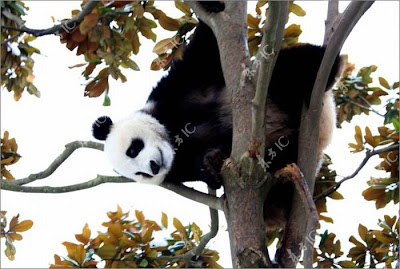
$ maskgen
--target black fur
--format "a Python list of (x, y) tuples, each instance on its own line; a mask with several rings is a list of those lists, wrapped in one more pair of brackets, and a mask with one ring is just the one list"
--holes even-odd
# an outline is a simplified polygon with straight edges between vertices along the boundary
[[(225, 89), (225, 84), (221, 67), (219, 52), (216, 40), (210, 28), (200, 21), (195, 31), (194, 36), (184, 53), (182, 60), (174, 62), (168, 75), (161, 80), (149, 96), (148, 101), (155, 102), (154, 109), (148, 112), (169, 130), (171, 142), (176, 141), (176, 135), (183, 139), (181, 144), (176, 144), (176, 152), (174, 164), (171, 171), (165, 180), (179, 183), (190, 180), (203, 181), (215, 188), (220, 187), (220, 182), (215, 179), (214, 173), (209, 171), (206, 156), (212, 149), (217, 149), (225, 157), (230, 155), (232, 139), (232, 129), (223, 124), (219, 116), (222, 104), (221, 95)], [(273, 172), (297, 160), (297, 148), (298, 132), (303, 104), (308, 105), (316, 75), (324, 53), (324, 48), (312, 45), (303, 45), (281, 50), (278, 57), (269, 88), (268, 98), (282, 110), (288, 117), (286, 127), (294, 130), (287, 139), (291, 142), (283, 151), (279, 152), (270, 166), (269, 171)], [(328, 86), (332, 85), (339, 67), (339, 60), (338, 56), (329, 78)], [(189, 135), (185, 135), (182, 131), (188, 123), (191, 130), (196, 127), (196, 131)], [(277, 141), (272, 141), (268, 144), (272, 145)]]
[(99, 140), (106, 140), (107, 137), (110, 131), (110, 129), (113, 123), (111, 119), (107, 116), (104, 116), (100, 117), (93, 123), (92, 128), (92, 133), (95, 138)]

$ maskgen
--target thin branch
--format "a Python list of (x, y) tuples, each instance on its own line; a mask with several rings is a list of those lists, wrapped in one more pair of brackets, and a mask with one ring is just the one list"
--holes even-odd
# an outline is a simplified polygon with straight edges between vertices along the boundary
[(387, 152), (400, 149), (399, 148), (399, 144), (393, 144), (391, 145), (377, 150), (367, 151), (366, 154), (365, 158), (363, 160), (354, 172), (350, 175), (345, 177), (334, 185), (329, 188), (322, 193), (315, 197), (314, 198), (315, 203), (319, 200), (328, 196), (337, 190), (341, 185), (341, 184), (350, 179), (354, 178), (361, 170), (372, 156)]
[(378, 115), (382, 117), (386, 117), (385, 116), (377, 111), (371, 107), (368, 107), (353, 101), (349, 100), (347, 100), (347, 102), (359, 107), (365, 109)]
[(74, 18), (69, 20), (65, 23), (59, 24), (49, 28), (45, 29), (32, 29), (24, 26), (24, 22), (17, 17), (18, 20), (9, 17), (10, 14), (6, 14), (5, 11), (2, 11), (2, 14), (16, 22), (21, 28), (16, 28), (3, 25), (0, 27), (8, 29), (14, 30), (31, 34), (38, 37), (40, 36), (52, 34), (56, 34), (60, 32), (69, 31), (73, 29), (82, 22), (85, 16), (91, 13), (91, 12), (96, 6), (100, 2), (92, 0), (88, 2), (83, 6), (82, 11), (77, 14)]
[(50, 164), (48, 168), (41, 172), (29, 175), (28, 177), (11, 181), (16, 185), (24, 185), (32, 182), (37, 180), (46, 178), (53, 174), (64, 161), (69, 158), (72, 153), (76, 150), (80, 148), (89, 148), (103, 151), (104, 145), (100, 143), (89, 141), (75, 141), (65, 145), (65, 150)]
[[(327, 44), (326, 50), (319, 69), (312, 93), (309, 108), (306, 113), (303, 113), (299, 137), (299, 166), (305, 176), (309, 181), (310, 190), (313, 191), (315, 170), (317, 162), (316, 150), (319, 136), (319, 128), (314, 128), (319, 125), (322, 106), (322, 100), (330, 73), (334, 62), (342, 47), (346, 39), (360, 18), (369, 8), (373, 3), (373, 1), (352, 1), (341, 16), (337, 28)], [(309, 139), (311, 137), (314, 139)]]
[[(322, 106), (322, 100), (330, 73), (334, 62), (348, 36), (358, 21), (362, 16), (372, 5), (374, 1), (352, 1), (341, 16), (339, 16), (337, 26), (328, 43), (314, 85), (308, 110), (303, 109), (299, 135), (298, 164), (306, 179), (311, 193), (313, 193), (315, 182), (315, 175), (317, 163), (317, 146), (319, 139), (319, 128), (315, 128), (319, 125)], [(286, 228), (287, 231), (291, 231), (290, 239), (283, 243), (283, 247), (287, 249), (291, 249), (291, 253), (285, 252), (281, 252), (278, 256), (278, 260), (281, 265), (288, 268), (295, 267), (298, 261), (292, 257), (297, 257), (301, 254), (300, 244), (304, 241), (307, 231), (307, 221), (298, 221), (304, 218), (304, 212), (299, 202), (302, 198), (295, 192), (293, 199), (292, 208)]]
[(10, 38), (7, 39), (2, 42), (1, 41), (1, 45), (4, 45), (10, 41), (14, 39), (19, 37), (21, 34), (22, 33), (19, 33), (15, 35), (10, 37)]
[[(130, 183), (135, 182), (131, 179), (121, 177), (98, 175), (96, 178), (83, 183), (72, 185), (58, 187), (42, 186), (37, 186), (33, 187), (24, 185), (38, 180), (46, 178), (53, 174), (58, 168), (58, 167), (68, 159), (74, 151), (80, 148), (89, 148), (103, 151), (104, 144), (90, 141), (75, 141), (66, 145), (64, 151), (51, 163), (47, 169), (43, 171), (18, 180), (1, 180), (0, 189), (19, 192), (38, 193), (62, 193), (76, 191), (91, 188), (104, 183)], [(163, 182), (161, 186), (184, 197), (203, 204), (207, 205), (212, 208), (218, 210), (223, 210), (223, 199), (215, 196), (206, 194), (191, 188), (185, 186), (181, 184), (175, 184), (168, 182)]]
[(338, 16), (340, 15), (338, 10), (339, 4), (339, 0), (329, 0), (328, 5), (328, 9), (327, 18), (325, 21), (325, 31), (324, 40), (323, 44), (326, 45), (331, 37), (335, 30), (335, 24), (337, 21)]
[(287, 19), (288, 5), (288, 1), (273, 1), (269, 3), (270, 11), (265, 24), (264, 33), (260, 48), (256, 56), (255, 62), (259, 63), (258, 75), (255, 95), (252, 104), (252, 140), (250, 146), (250, 152), (260, 152), (257, 154), (264, 157), (265, 147), (265, 114), (267, 94), (270, 81), (277, 57), (279, 53), (283, 37), (284, 27)]
[(180, 184), (176, 184), (168, 182), (164, 182), (159, 185), (184, 197), (189, 199), (206, 205), (210, 207), (211, 208), (218, 210), (223, 210), (223, 203), (224, 199), (219, 197), (218, 197), (198, 191), (192, 188), (187, 187), (184, 185)]
[[(216, 236), (218, 232), (219, 226), (219, 221), (218, 212), (217, 210), (210, 207), (210, 217), (211, 219), (210, 232), (203, 236), (202, 237), (197, 247), (196, 247), (190, 251), (182, 255), (182, 259), (184, 259), (187, 263), (185, 264), (189, 265), (192, 258), (200, 255), (210, 240)], [(216, 191), (210, 188), (208, 188), (209, 195), (216, 196)]]
[(58, 187), (46, 186), (22, 186), (14, 183), (14, 181), (1, 179), (0, 189), (5, 190), (17, 192), (34, 193), (54, 193), (52, 194), (70, 192), (82, 190), (90, 188), (106, 183), (131, 183), (135, 181), (124, 177), (118, 177), (106, 176), (98, 175), (96, 178), (82, 183), (71, 185)]

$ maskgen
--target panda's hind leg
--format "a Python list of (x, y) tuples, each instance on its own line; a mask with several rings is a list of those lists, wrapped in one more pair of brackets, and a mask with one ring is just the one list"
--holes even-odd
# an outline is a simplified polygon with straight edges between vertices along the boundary
[(220, 173), (223, 163), (227, 156), (223, 153), (221, 149), (216, 148), (212, 148), (207, 151), (203, 158), (203, 167), (201, 173), (201, 180), (205, 182), (210, 188), (215, 189), (219, 189), (222, 185), (222, 178)]

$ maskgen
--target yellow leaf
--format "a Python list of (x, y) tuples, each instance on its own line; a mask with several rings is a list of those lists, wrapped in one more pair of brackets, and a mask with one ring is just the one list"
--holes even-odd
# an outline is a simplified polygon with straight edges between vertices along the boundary
[(358, 231), (360, 236), (363, 241), (366, 241), (366, 236), (368, 232), (368, 229), (364, 226), (360, 224), (359, 223)]
[(391, 239), (385, 236), (383, 232), (379, 231), (373, 231), (373, 233), (378, 240), (383, 243), (387, 245), (391, 245), (389, 244), (393, 243)]
[(379, 77), (379, 81), (380, 85), (387, 89), (390, 89), (390, 87), (386, 79), (382, 77)]
[(163, 211), (162, 214), (161, 222), (163, 226), (163, 227), (168, 228), (168, 218), (167, 213), (166, 215)]
[(146, 257), (153, 258), (157, 258), (158, 254), (158, 252), (156, 250), (152, 249), (147, 251), (146, 252)]
[(191, 11), (189, 7), (183, 2), (175, 0), (175, 7), (181, 11), (186, 15), (191, 16)]
[(181, 235), (183, 239), (186, 239), (186, 232), (184, 227), (180, 221), (176, 218), (173, 219), (173, 224), (174, 226)]
[(85, 245), (89, 242), (90, 236), (91, 234), (91, 230), (89, 228), (87, 222), (82, 230), (82, 234), (76, 234), (75, 236), (77, 240)]
[(302, 32), (300, 25), (296, 24), (291, 24), (291, 25), (287, 27), (284, 31), (284, 36), (285, 38), (290, 37), (298, 37)]
[(145, 224), (145, 218), (142, 212), (142, 211), (135, 210), (135, 214), (138, 221), (143, 225)]
[(142, 238), (143, 243), (147, 243), (151, 241), (153, 230), (152, 228), (149, 228), (146, 232)]
[(33, 225), (33, 221), (29, 220), (25, 220), (21, 222), (16, 225), (13, 230), (17, 232), (23, 232), (29, 230)]
[(338, 192), (336, 191), (334, 192), (330, 195), (328, 196), (332, 199), (339, 200), (341, 199), (344, 199), (344, 197)]
[(364, 137), (367, 143), (371, 145), (372, 147), (376, 147), (377, 145), (376, 146), (375, 141), (369, 128), (370, 127), (366, 127), (365, 129), (365, 133), (366, 133)]
[(355, 131), (356, 133), (354, 137), (357, 143), (357, 145), (362, 145), (363, 143), (363, 141), (361, 129), (358, 125), (356, 126), (355, 127)]
[(258, 26), (260, 22), (261, 18), (258, 18), (254, 17), (250, 14), (248, 14), (247, 17), (247, 22), (249, 27), (254, 29), (258, 29)]
[(83, 265), (82, 264), (85, 258), (86, 254), (86, 250), (85, 250), (83, 245), (78, 245), (76, 246), (75, 257), (75, 261), (77, 261), (79, 265)]
[(306, 13), (301, 7), (296, 4), (292, 3), (294, 2), (289, 2), (289, 11), (293, 13), (298, 16), (305, 16), (306, 14)]
[(15, 240), (19, 241), (23, 239), (22, 235), (21, 235), (17, 233), (8, 233), (7, 236), (8, 234), (8, 239), (9, 237), (11, 241), (14, 241)]

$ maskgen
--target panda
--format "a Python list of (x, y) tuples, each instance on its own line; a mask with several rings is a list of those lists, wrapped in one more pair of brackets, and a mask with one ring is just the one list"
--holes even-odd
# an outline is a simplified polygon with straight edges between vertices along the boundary
[[(219, 51), (216, 39), (211, 29), (200, 20), (189, 44), (185, 49), (182, 58), (174, 61), (167, 75), (161, 79), (153, 89), (144, 107), (121, 120), (114, 122), (107, 116), (99, 117), (92, 126), (93, 136), (97, 139), (105, 141), (104, 151), (115, 171), (119, 174), (138, 182), (158, 185), (164, 182), (181, 183), (189, 181), (202, 181), (215, 190), (221, 187), (221, 180), (218, 174), (224, 159), (230, 156), (232, 136), (231, 92), (226, 88), (220, 61)], [(297, 147), (302, 108), (304, 104), (308, 106), (313, 86), (325, 49), (319, 46), (304, 44), (282, 49), (279, 53), (271, 79), (267, 98), (266, 129), (266, 136), (269, 142), (266, 146), (266, 152), (280, 142), (285, 145), (271, 161), (269, 156), (265, 156), (265, 162), (269, 164), (269, 172), (274, 172), (297, 160)], [(335, 61), (326, 87), (320, 124), (320, 137), (318, 153), (321, 160), (324, 148), (329, 144), (335, 124), (335, 107), (332, 94), (330, 90), (340, 75), (343, 63), (342, 59), (339, 55)], [(289, 207), (290, 199), (278, 200), (283, 198), (279, 191), (272, 191), (267, 200), (271, 207), (264, 207), (264, 215), (278, 214), (274, 205), (282, 203)], [(266, 226), (275, 226), (275, 223), (266, 223)]]

